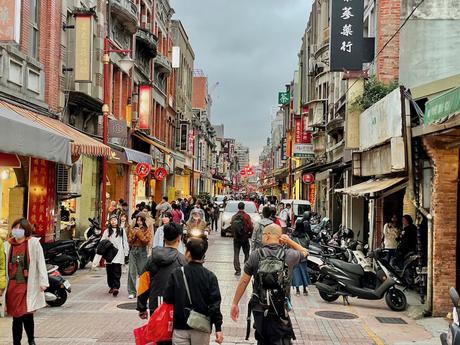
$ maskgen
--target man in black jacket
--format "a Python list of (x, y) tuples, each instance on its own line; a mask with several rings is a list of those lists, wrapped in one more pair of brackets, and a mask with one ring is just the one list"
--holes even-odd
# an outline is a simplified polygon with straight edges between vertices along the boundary
[[(173, 343), (176, 345), (202, 345), (209, 344), (210, 340), (210, 334), (192, 329), (187, 325), (187, 320), (191, 310), (209, 317), (211, 325), (215, 327), (215, 341), (220, 344), (223, 342), (222, 323), (222, 315), (220, 310), (221, 298), (217, 277), (210, 271), (203, 267), (203, 261), (208, 245), (207, 240), (198, 238), (191, 238), (186, 245), (186, 257), (189, 264), (184, 267), (184, 271), (180, 268), (174, 270), (170, 277), (165, 290), (164, 298), (164, 302), (170, 304), (174, 304), (174, 322)], [(190, 292), (190, 300), (187, 294), (184, 278), (185, 275)]]
[(177, 268), (185, 265), (187, 262), (184, 255), (180, 253), (177, 249), (180, 243), (182, 231), (180, 226), (174, 223), (170, 223), (164, 226), (164, 235), (165, 247), (155, 247), (145, 266), (143, 273), (141, 274), (137, 302), (137, 309), (141, 318), (147, 319), (147, 301), (150, 301), (148, 306), (151, 315), (161, 302), (163, 297), (166, 284), (172, 271)]

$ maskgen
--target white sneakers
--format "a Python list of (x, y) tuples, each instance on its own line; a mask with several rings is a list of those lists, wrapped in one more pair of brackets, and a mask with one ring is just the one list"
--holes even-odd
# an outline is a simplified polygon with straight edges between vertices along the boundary
[(131, 294), (127, 297), (130, 299), (134, 299), (135, 297), (135, 295)]

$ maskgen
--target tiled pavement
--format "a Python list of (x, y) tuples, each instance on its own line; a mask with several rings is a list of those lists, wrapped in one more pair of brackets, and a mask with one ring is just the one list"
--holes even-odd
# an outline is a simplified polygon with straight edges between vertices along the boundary
[[(294, 310), (291, 315), (297, 337), (295, 344), (311, 344), (324, 345), (347, 344), (353, 345), (368, 344), (421, 344), (426, 345), (439, 343), (437, 334), (434, 336), (424, 328), (430, 328), (434, 334), (445, 326), (442, 322), (434, 325), (428, 321), (428, 325), (422, 326), (409, 319), (403, 314), (390, 311), (383, 301), (371, 301), (351, 300), (352, 306), (345, 306), (340, 302), (329, 304), (322, 301), (315, 288), (311, 287), (310, 297), (293, 297)], [(76, 345), (92, 344), (105, 345), (112, 344), (116, 345), (133, 344), (132, 330), (142, 324), (135, 311), (117, 309), (117, 304), (130, 302), (124, 289), (116, 299), (107, 294), (104, 270), (99, 269), (93, 273), (87, 270), (80, 271), (70, 278), (73, 292), (65, 305), (59, 308), (46, 308), (36, 313), (36, 333), (38, 345), (55, 345), (59, 344)], [(247, 298), (240, 304), (240, 320), (236, 323), (230, 320), (229, 313), (230, 306), (238, 279), (233, 275), (232, 240), (212, 234), (210, 248), (207, 257), (207, 266), (218, 276), (222, 297), (222, 311), (224, 315), (224, 333), (226, 345), (247, 344), (254, 344), (253, 337), (249, 342), (244, 341), (246, 326), (245, 318)], [(315, 311), (341, 311), (356, 314), (358, 318), (351, 320), (326, 319), (315, 315)], [(0, 345), (11, 345), (11, 318), (0, 319)], [(408, 323), (404, 325), (383, 325), (376, 320), (375, 316), (401, 317)], [(126, 273), (122, 276), (126, 279)]]

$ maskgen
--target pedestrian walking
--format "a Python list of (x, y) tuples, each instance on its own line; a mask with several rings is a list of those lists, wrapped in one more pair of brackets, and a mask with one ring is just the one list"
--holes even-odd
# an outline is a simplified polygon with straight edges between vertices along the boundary
[(256, 223), (254, 233), (253, 231), (252, 239), (252, 243), (251, 247), (252, 251), (256, 250), (263, 247), (262, 239), (263, 229), (267, 226), (274, 223), (273, 222), (270, 218), (271, 214), (271, 210), (269, 206), (264, 206), (262, 209), (262, 218)]
[(220, 308), (221, 306), (221, 296), (217, 278), (214, 274), (203, 266), (204, 259), (208, 246), (207, 240), (200, 238), (190, 238), (186, 245), (186, 258), (189, 263), (185, 266), (174, 270), (170, 276), (165, 291), (163, 302), (174, 305), (173, 328), (173, 345), (205, 345), (210, 343), (210, 337), (213, 326), (215, 331), (215, 341), (220, 345), (223, 341), (222, 324), (223, 320)]
[(5, 288), (6, 311), (13, 319), (13, 345), (20, 345), (22, 339), (23, 327), (27, 335), (29, 345), (35, 345), (34, 332), (34, 312), (46, 306), (45, 297), (44, 292), (49, 285), (47, 270), (43, 251), (38, 238), (32, 237), (33, 229), (27, 219), (21, 218), (12, 223), (11, 237), (5, 244), (3, 253), (7, 259), (6, 287)]
[(244, 263), (246, 263), (249, 257), (250, 247), (250, 242), (249, 240), (252, 236), (253, 228), (253, 224), (250, 216), (244, 211), (245, 207), (245, 203), (241, 201), (238, 205), (238, 212), (232, 217), (231, 222), (231, 230), (233, 234), (234, 259), (234, 263), (235, 275), (241, 275), (241, 270), (240, 261), (239, 257), (241, 249), (243, 249), (244, 257)]
[(147, 310), (149, 310), (151, 315), (162, 302), (167, 282), (171, 273), (175, 268), (183, 266), (187, 263), (185, 256), (178, 251), (181, 240), (182, 230), (180, 226), (174, 223), (169, 223), (164, 226), (164, 237), (165, 247), (156, 247), (152, 254), (148, 259), (142, 273), (138, 290), (139, 294), (137, 298), (137, 309), (139, 312), (139, 316), (143, 319), (147, 318)]
[(287, 232), (287, 228), (291, 226), (290, 221), (291, 206), (290, 204), (284, 205), (284, 203), (280, 203), (279, 206), (280, 209), (278, 218), (284, 234)]
[(172, 210), (171, 204), (168, 202), (168, 198), (167, 196), (163, 196), (162, 201), (156, 207), (156, 208), (158, 215), (159, 218), (162, 218), (164, 213), (167, 212), (171, 212)]
[[(110, 262), (106, 262), (107, 283), (109, 288), (109, 294), (113, 294), (114, 297), (118, 296), (120, 287), (120, 282), (122, 271), (122, 267), (125, 263), (125, 257), (129, 255), (129, 247), (126, 234), (123, 228), (120, 227), (118, 217), (115, 215), (111, 215), (109, 221), (109, 225), (102, 235), (101, 242), (105, 240), (109, 241), (112, 244), (116, 251), (116, 255)], [(99, 265), (102, 255), (96, 254), (91, 268), (95, 269)]]
[[(308, 251), (282, 233), (282, 229), (275, 224), (271, 224), (263, 229), (263, 240), (264, 247), (252, 253), (244, 268), (244, 272), (237, 287), (233, 300), (230, 313), (232, 320), (237, 321), (239, 314), (239, 303), (253, 276), (253, 294), (248, 307), (248, 318), (246, 339), (248, 338), (251, 324), (250, 316), (251, 312), (254, 318), (255, 337), (259, 345), (289, 345), (295, 337), (288, 312), (291, 307), (290, 300), (290, 284), (294, 267), (298, 265), (302, 258), (308, 256)], [(287, 250), (284, 246), (291, 247)]]
[[(295, 267), (293, 271), (292, 282), (292, 286), (295, 288), (297, 296), (300, 296), (300, 286), (304, 287), (303, 288), (303, 293), (306, 297), (309, 293), (308, 287), (311, 283), (308, 271), (307, 260), (306, 258), (302, 258), (299, 264)], [(299, 218), (296, 222), (294, 232), (290, 235), (291, 239), (302, 247), (306, 250), (309, 246), (309, 239), (308, 235), (305, 230), (306, 230), (303, 219)]]
[[(136, 282), (143, 270), (147, 261), (147, 249), (151, 241), (151, 233), (147, 226), (144, 214), (140, 214), (136, 219), (136, 223), (133, 228), (128, 228), (127, 234), (128, 238), (129, 250), (128, 277), (128, 298), (132, 299), (136, 297)], [(126, 228), (122, 229), (126, 232)]]
[(164, 226), (169, 223), (172, 222), (172, 216), (171, 212), (165, 212), (162, 217), (161, 220), (161, 226), (159, 226), (155, 232), (154, 238), (153, 241), (153, 248), (158, 247), (163, 247), (164, 245)]
[(172, 221), (177, 224), (181, 224), (183, 221), (184, 220), (184, 216), (180, 208), (179, 204), (175, 203), (172, 206), (172, 212), (171, 210), (172, 217)]
[(212, 230), (217, 231), (218, 231), (218, 220), (220, 215), (220, 211), (219, 204), (218, 206), (215, 202), (212, 207), (211, 220), (211, 226)]
[(395, 254), (398, 244), (397, 240), (400, 234), (400, 230), (398, 226), (398, 218), (396, 214), (392, 214), (390, 221), (385, 224), (383, 230), (382, 240), (384, 245), (384, 248), (388, 250), (387, 258), (387, 262), (390, 263)]

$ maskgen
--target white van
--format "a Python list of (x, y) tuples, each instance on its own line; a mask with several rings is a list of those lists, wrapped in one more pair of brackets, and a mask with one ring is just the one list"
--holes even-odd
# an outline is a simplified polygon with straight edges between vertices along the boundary
[(302, 216), (305, 211), (311, 211), (311, 205), (309, 201), (305, 200), (283, 199), (285, 200), (281, 200), (281, 204), (282, 202), (285, 206), (290, 203), (294, 217), (292, 224), (294, 224), (295, 220), (299, 217), (303, 217)]

